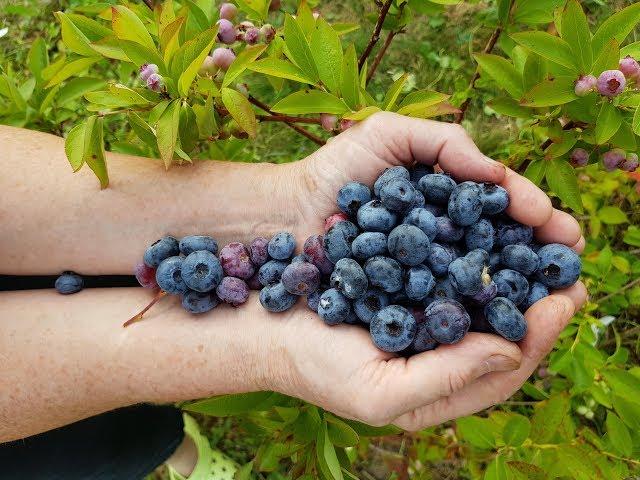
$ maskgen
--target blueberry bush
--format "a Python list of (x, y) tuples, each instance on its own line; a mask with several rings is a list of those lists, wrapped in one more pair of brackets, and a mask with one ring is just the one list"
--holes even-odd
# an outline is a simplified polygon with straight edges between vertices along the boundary
[[(639, 4), (631, 1), (567, 0), (348, 0), (344, 2), (239, 0), (223, 5), (209, 0), (122, 2), (111, 1), (59, 0), (43, 5), (36, 1), (10, 2), (0, 7), (0, 122), (64, 135), (71, 169), (91, 168), (103, 189), (109, 187), (105, 149), (158, 159), (166, 165), (215, 159), (280, 162), (301, 158), (329, 138), (380, 109), (463, 124), (484, 152), (523, 174), (550, 193), (555, 206), (573, 213), (583, 226), (587, 240), (582, 276), (591, 298), (563, 332), (552, 354), (515, 396), (490, 410), (415, 433), (403, 433), (392, 427), (375, 428), (338, 417), (296, 399), (269, 392), (224, 396), (184, 404), (188, 428), (203, 435), (198, 447), (202, 455), (213, 455), (217, 446), (239, 463), (236, 478), (344, 478), (625, 479), (640, 475), (640, 323), (640, 240), (637, 157), (640, 128)], [(176, 472), (161, 470), (156, 476), (178, 479)]]

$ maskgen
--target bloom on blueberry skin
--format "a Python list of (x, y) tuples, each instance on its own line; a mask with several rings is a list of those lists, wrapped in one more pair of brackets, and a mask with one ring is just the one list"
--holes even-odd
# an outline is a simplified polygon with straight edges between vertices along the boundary
[(572, 151), (570, 156), (571, 164), (576, 167), (585, 167), (588, 163), (589, 157), (589, 153), (585, 149), (581, 148), (577, 148)]
[(157, 74), (159, 70), (157, 65), (153, 64), (142, 64), (139, 70), (140, 79), (147, 83), (148, 78), (153, 74)]
[(632, 56), (628, 55), (619, 61), (619, 69), (624, 75), (628, 79), (634, 79), (637, 81), (640, 76), (640, 65)]
[(244, 41), (249, 45), (253, 45), (257, 43), (258, 43), (260, 36), (260, 30), (254, 27), (249, 29), (248, 29), (245, 34)]
[(218, 26), (218, 39), (223, 43), (228, 44), (232, 44), (236, 39), (236, 31), (234, 26), (232, 22), (226, 19), (222, 18), (216, 22)]
[(214, 58), (208, 54), (203, 61), (203, 63), (198, 72), (202, 76), (210, 75), (214, 75), (218, 71), (218, 67), (215, 63)]
[(215, 65), (221, 69), (226, 71), (236, 58), (235, 54), (232, 50), (228, 48), (224, 48), (220, 47), (215, 49), (212, 54), (213, 61)]
[(606, 70), (599, 75), (597, 82), (597, 89), (600, 94), (609, 97), (614, 97), (623, 92), (626, 85), (626, 79), (623, 73), (619, 70)]
[(620, 165), (620, 169), (627, 172), (635, 172), (640, 164), (638, 159), (638, 155), (635, 153), (629, 153), (624, 161)]
[(331, 132), (337, 127), (338, 121), (338, 117), (332, 114), (322, 113), (320, 116), (321, 125), (324, 130)]
[(607, 171), (612, 171), (619, 167), (621, 163), (625, 161), (627, 157), (625, 151), (619, 148), (615, 148), (603, 154), (602, 159), (604, 166)]
[(232, 20), (236, 17), (238, 10), (235, 4), (225, 2), (221, 4), (220, 11), (220, 18), (223, 19)]
[(164, 81), (163, 77), (156, 73), (153, 73), (148, 77), (146, 82), (149, 89), (155, 92), (161, 91), (164, 86)]
[(583, 75), (578, 78), (575, 84), (575, 94), (578, 96), (584, 96), (596, 89), (597, 79), (592, 75)]

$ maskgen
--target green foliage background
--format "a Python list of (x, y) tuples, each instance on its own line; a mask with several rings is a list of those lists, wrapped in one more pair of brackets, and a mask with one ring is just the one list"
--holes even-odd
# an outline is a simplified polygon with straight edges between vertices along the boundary
[[(460, 108), (468, 97), (471, 101), (463, 123), (483, 151), (523, 173), (548, 191), (557, 207), (573, 211), (585, 230), (584, 277), (591, 299), (562, 334), (551, 356), (512, 399), (485, 412), (412, 434), (373, 428), (338, 418), (295, 399), (269, 393), (224, 397), (185, 405), (203, 436), (202, 449), (219, 448), (243, 466), (237, 478), (431, 478), (538, 479), (557, 478), (598, 479), (632, 478), (640, 473), (640, 353), (638, 316), (640, 301), (640, 230), (636, 178), (619, 172), (605, 173), (598, 162), (599, 154), (616, 145), (635, 152), (640, 131), (640, 94), (632, 90), (611, 104), (594, 95), (577, 100), (571, 91), (577, 74), (614, 67), (624, 52), (640, 57), (639, 38), (640, 6), (630, 1), (583, 0), (584, 21), (576, 9), (567, 21), (553, 11), (567, 11), (579, 4), (560, 0), (487, 1), (453, 2), (413, 1), (384, 28), (403, 31), (397, 35), (368, 86), (367, 106), (385, 104), (394, 88), (400, 96), (425, 89), (450, 95), (446, 104)], [(95, 141), (102, 135), (107, 150), (159, 157), (162, 146), (131, 131), (115, 105), (92, 108), (92, 99), (103, 101), (110, 81), (136, 90), (136, 65), (112, 60), (87, 61), (69, 78), (47, 88), (52, 78), (42, 79), (45, 64), (57, 62), (70, 47), (62, 43), (58, 11), (95, 17), (106, 5), (84, 0), (10, 2), (0, 5), (1, 26), (9, 29), (0, 39), (0, 122), (74, 137), (73, 126), (82, 125)], [(238, 161), (275, 162), (300, 160), (318, 146), (278, 122), (260, 122), (256, 140), (231, 139), (212, 143), (194, 138), (194, 149), (182, 152), (191, 159), (225, 158)], [(352, 43), (358, 54), (364, 50), (376, 22), (378, 7), (370, 0), (308, 2), (331, 24), (358, 24), (360, 28), (341, 37), (344, 47)], [(278, 83), (253, 73), (242, 77), (252, 95), (273, 105), (302, 87), (294, 82)], [(629, 6), (633, 7), (611, 31), (593, 37), (607, 53), (586, 57), (574, 54), (585, 21), (593, 34), (598, 26)], [(589, 166), (579, 169), (571, 168), (566, 157), (573, 146), (585, 146), (592, 154)], [(506, 28), (490, 55), (480, 53), (498, 26)], [(87, 149), (86, 144), (69, 155), (73, 167), (80, 168)], [(548, 33), (553, 48), (543, 48), (533, 30)], [(138, 89), (145, 105), (162, 102), (160, 98)], [(106, 166), (90, 165), (106, 187)], [(327, 135), (316, 124), (304, 128), (325, 139)], [(472, 90), (468, 84), (480, 64), (480, 76)], [(206, 98), (194, 92), (185, 96), (195, 103)], [(565, 80), (542, 88), (536, 87), (552, 78)], [(285, 11), (295, 12), (297, 2), (284, 2)], [(92, 152), (102, 153), (101, 142), (91, 142)], [(279, 14), (269, 20), (280, 28), (283, 18)], [(155, 477), (176, 476), (173, 472), (159, 470)], [(142, 130), (148, 117), (141, 112)], [(167, 160), (175, 160), (172, 148)], [(557, 35), (560, 24), (564, 41)], [(451, 114), (439, 118), (452, 121)], [(96, 110), (107, 115), (92, 116)], [(567, 118), (575, 123), (566, 128)]]

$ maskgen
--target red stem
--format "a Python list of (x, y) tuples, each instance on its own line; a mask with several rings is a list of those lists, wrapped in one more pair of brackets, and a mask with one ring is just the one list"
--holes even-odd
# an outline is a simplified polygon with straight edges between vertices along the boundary
[(125, 322), (123, 325), (125, 328), (134, 323), (138, 321), (142, 320), (144, 314), (156, 303), (165, 296), (167, 295), (167, 292), (159, 290), (150, 303), (145, 307), (137, 314), (133, 317)]

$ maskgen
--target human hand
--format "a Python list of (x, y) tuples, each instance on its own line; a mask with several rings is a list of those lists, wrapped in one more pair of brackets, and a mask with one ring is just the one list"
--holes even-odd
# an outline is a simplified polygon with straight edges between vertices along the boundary
[[(280, 316), (265, 314), (281, 337), (274, 371), (278, 372), (263, 386), (302, 398), (343, 416), (376, 425), (390, 423), (412, 430), (472, 413), (504, 400), (518, 389), (553, 346), (558, 335), (586, 299), (585, 287), (579, 282), (568, 289), (556, 292), (532, 306), (525, 315), (528, 325), (528, 336), (516, 345), (495, 335), (470, 333), (457, 345), (440, 345), (436, 350), (405, 359), (377, 350), (366, 331), (350, 325), (327, 326), (317, 316), (300, 305)], [(335, 200), (338, 189), (352, 179), (371, 185), (384, 168), (418, 162), (438, 165), (457, 179), (496, 182), (509, 191), (511, 202), (507, 212), (514, 220), (533, 226), (537, 239), (544, 243), (563, 243), (581, 252), (584, 243), (578, 223), (570, 215), (552, 208), (549, 198), (531, 182), (484, 156), (460, 126), (414, 119), (381, 112), (344, 133), (300, 163), (290, 167), (299, 169), (295, 181), (298, 218), (294, 230), (299, 239), (322, 231), (324, 218), (336, 211)]]

